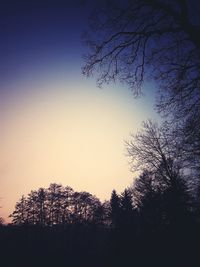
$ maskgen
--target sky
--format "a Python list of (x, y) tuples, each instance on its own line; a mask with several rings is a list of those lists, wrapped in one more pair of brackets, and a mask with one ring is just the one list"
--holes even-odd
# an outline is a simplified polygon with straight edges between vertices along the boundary
[(27, 195), (31, 190), (36, 190), (41, 187), (47, 188), (50, 183), (60, 183), (64, 186), (69, 186), (78, 191), (87, 191), (99, 197), (102, 201), (110, 198), (111, 190), (116, 189), (119, 193), (131, 184), (135, 175), (130, 172), (124, 141), (129, 139), (130, 133), (139, 131), (142, 121), (151, 118), (159, 119), (153, 108), (155, 98), (152, 84), (146, 84), (145, 96), (135, 99), (126, 87), (116, 83), (107, 85), (100, 89), (96, 86), (95, 77), (87, 78), (82, 76), (81, 69), (84, 64), (82, 57), (85, 50), (81, 38), (83, 31), (87, 28), (88, 18), (91, 8), (91, 2), (78, 1), (8, 1), (0, 7), (0, 34), (1, 38), (0, 47), (0, 148), (0, 215), (9, 223), (8, 215), (14, 210), (15, 204), (23, 194)]

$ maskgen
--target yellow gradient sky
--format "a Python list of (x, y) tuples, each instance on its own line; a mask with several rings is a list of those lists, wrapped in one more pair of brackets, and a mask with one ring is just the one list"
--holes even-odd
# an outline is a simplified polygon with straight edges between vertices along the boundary
[(47, 187), (53, 182), (71, 186), (75, 190), (84, 190), (94, 194), (102, 200), (110, 198), (111, 191), (115, 188), (119, 193), (132, 183), (133, 174), (129, 172), (128, 160), (125, 154), (124, 140), (129, 138), (129, 134), (139, 129), (142, 120), (155, 116), (152, 99), (150, 95), (137, 100), (133, 98), (130, 91), (116, 86), (108, 86), (103, 89), (97, 88), (94, 81), (83, 78), (77, 80), (73, 79), (53, 80), (43, 83), (20, 83), (13, 85), (14, 89), (7, 94), (5, 89), (1, 96), (1, 133), (0, 144), (1, 148), (0, 159), (0, 179), (1, 215), (8, 221), (7, 217), (13, 210), (16, 202), (22, 194), (27, 194), (32, 190), (42, 187)]

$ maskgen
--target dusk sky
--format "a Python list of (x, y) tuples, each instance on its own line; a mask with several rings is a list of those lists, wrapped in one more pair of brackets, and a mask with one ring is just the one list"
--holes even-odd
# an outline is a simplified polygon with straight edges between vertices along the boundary
[(135, 100), (128, 88), (117, 83), (107, 85), (100, 89), (96, 86), (95, 77), (89, 78), (83, 77), (81, 70), (84, 64), (82, 57), (86, 48), (82, 43), (81, 34), (87, 29), (88, 17), (91, 7), (89, 2), (78, 1), (6, 1), (6, 4), (1, 4), (0, 13), (0, 61), (0, 144), (1, 148), (0, 162), (0, 215), (8, 221), (7, 217), (14, 209), (15, 204), (22, 194), (26, 195), (32, 190), (36, 190), (40, 187), (47, 187), (53, 182), (71, 186), (74, 190), (87, 191), (103, 200), (110, 198), (111, 190), (116, 189), (119, 193), (131, 184), (135, 175), (130, 172), (124, 144), (124, 140), (128, 139), (130, 133), (139, 130), (142, 121), (148, 118), (159, 118), (153, 108), (155, 96), (152, 84), (146, 84), (145, 96)]

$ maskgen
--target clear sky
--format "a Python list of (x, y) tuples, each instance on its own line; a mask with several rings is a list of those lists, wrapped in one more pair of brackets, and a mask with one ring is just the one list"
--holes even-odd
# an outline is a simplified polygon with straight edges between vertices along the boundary
[(101, 89), (97, 88), (94, 78), (87, 79), (81, 75), (81, 68), (83, 64), (82, 55), (85, 49), (81, 40), (81, 34), (87, 26), (87, 19), (90, 7), (81, 1), (8, 1), (1, 8), (0, 21), (1, 25), (0, 30), (1, 39), (0, 46), (0, 143), (1, 150), (0, 155), (0, 215), (8, 221), (7, 217), (13, 210), (16, 202), (20, 196), (40, 187), (47, 187), (53, 182), (71, 186), (75, 190), (80, 191), (84, 190), (94, 194), (102, 200), (110, 198), (111, 190), (115, 189), (120, 192), (132, 183), (134, 174), (129, 172), (128, 160), (125, 154), (124, 140), (128, 139), (130, 132), (136, 132), (144, 119), (157, 117), (153, 109), (154, 99), (154, 90), (150, 84), (146, 84), (145, 97), (135, 100), (128, 89), (118, 84), (110, 84)]

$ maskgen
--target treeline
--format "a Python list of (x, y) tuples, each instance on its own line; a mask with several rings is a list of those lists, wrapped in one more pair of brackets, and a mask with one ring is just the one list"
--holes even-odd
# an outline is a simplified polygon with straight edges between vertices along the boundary
[[(8, 260), (7, 266), (46, 266), (97, 266), (101, 267), (116, 266), (137, 266), (178, 267), (195, 266), (194, 263), (197, 259), (200, 234), (200, 223), (198, 193), (194, 196), (185, 178), (174, 172), (171, 182), (160, 171), (156, 172), (144, 170), (134, 182), (132, 186), (126, 189), (120, 194), (113, 190), (110, 200), (103, 203), (96, 197), (86, 192), (76, 192), (70, 187), (65, 187), (59, 184), (51, 184), (47, 189), (41, 188), (36, 191), (32, 191), (27, 196), (23, 196), (16, 204), (15, 211), (11, 214), (12, 224), (0, 228), (1, 246), (2, 256)], [(9, 258), (10, 252), (14, 257)], [(173, 163), (168, 162), (168, 167)], [(163, 165), (159, 169), (163, 171)]]
[[(36, 191), (31, 191), (26, 198), (24, 195), (16, 204), (14, 212), (10, 216), (14, 225), (33, 225), (48, 226), (78, 224), (91, 224), (100, 225), (109, 228), (120, 228), (128, 226), (138, 233), (147, 228), (150, 231), (155, 231), (162, 228), (175, 227), (180, 227), (192, 222), (198, 223), (199, 219), (199, 209), (200, 205), (198, 193), (194, 195), (186, 180), (177, 173), (174, 173), (170, 180), (165, 176), (160, 173), (165, 170), (160, 165), (160, 171), (155, 172), (144, 170), (142, 174), (134, 181), (133, 186), (126, 189), (120, 194), (113, 190), (110, 200), (102, 203), (97, 197), (87, 192), (77, 192), (68, 186), (65, 187), (60, 184), (52, 183), (47, 189), (41, 188)], [(167, 162), (169, 167), (172, 162)]]
[(17, 225), (21, 225), (25, 224), (34, 225), (50, 226), (55, 225), (77, 223), (77, 222), (82, 223), (97, 223), (101, 224), (104, 220), (105, 223), (107, 219), (107, 211), (106, 202), (102, 204), (98, 198), (94, 196), (87, 192), (75, 192), (70, 186), (64, 187), (60, 184), (52, 183), (47, 189), (41, 188), (39, 190), (30, 192), (27, 197), (23, 196), (21, 198), (16, 204), (14, 212), (9, 216), (12, 217), (12, 223)]
[[(133, 266), (180, 267), (197, 266), (194, 261), (198, 262), (198, 243), (200, 239), (200, 202), (199, 163), (188, 156), (187, 151), (182, 149), (182, 144), (176, 131), (167, 124), (159, 125), (150, 121), (143, 123), (143, 129), (134, 136), (127, 143), (127, 150), (130, 157), (131, 166), (133, 170), (140, 170), (140, 175), (134, 180), (134, 184), (119, 194), (114, 189), (109, 200), (103, 203), (96, 197), (86, 192), (76, 192), (72, 188), (52, 183), (47, 189), (42, 188), (22, 197), (16, 204), (15, 209), (11, 215), (12, 221), (11, 225), (0, 230), (5, 231), (5, 235), (0, 234), (3, 241), (5, 251), (18, 251), (27, 251), (27, 243), (32, 251), (26, 252), (31, 258), (35, 258), (33, 251), (37, 251), (36, 259), (42, 258), (44, 263), (35, 265), (44, 266), (48, 260), (48, 266), (95, 266), (103, 267), (112, 266)], [(14, 246), (6, 241), (11, 238), (16, 242)], [(84, 259), (76, 258), (80, 253)], [(55, 257), (50, 257), (53, 249)], [(19, 267), (22, 261), (19, 257)]]
[(22, 196), (15, 206), (15, 209), (11, 215), (13, 225), (28, 225), (51, 226), (60, 225), (83, 224), (94, 224), (113, 228), (118, 226), (118, 221), (124, 221), (132, 219), (132, 213), (136, 212), (133, 202), (133, 195), (130, 189), (125, 189), (123, 193), (119, 195), (113, 190), (110, 201), (104, 201), (103, 203), (95, 196), (87, 192), (77, 192), (68, 186), (65, 187), (60, 184), (52, 183), (47, 189), (43, 188), (40, 188), (36, 191), (32, 191), (26, 196)]

